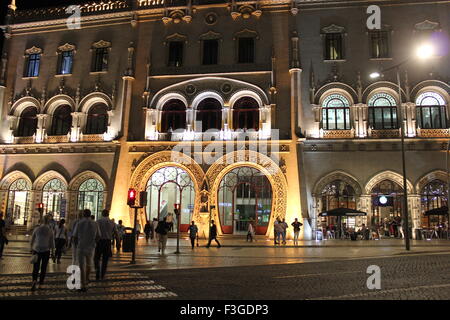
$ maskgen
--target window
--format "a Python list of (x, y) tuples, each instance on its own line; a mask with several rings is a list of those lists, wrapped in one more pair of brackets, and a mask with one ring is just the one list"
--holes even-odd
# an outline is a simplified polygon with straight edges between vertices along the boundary
[[(372, 209), (372, 225), (376, 224), (380, 224), (387, 221), (392, 222), (394, 218), (401, 217), (402, 213), (403, 199), (403, 188), (397, 183), (393, 181), (389, 180), (383, 180), (378, 183), (373, 187), (371, 191)], [(385, 196), (390, 200), (385, 204), (380, 204), (378, 200), (381, 195)]]
[(81, 184), (79, 188), (78, 197), (78, 209), (80, 210), (89, 209), (96, 218), (101, 218), (101, 212), (104, 208), (104, 188), (101, 182), (95, 179), (88, 179)]
[(186, 129), (186, 109), (185, 104), (181, 101), (176, 99), (172, 99), (165, 103), (162, 109), (161, 118), (161, 125), (160, 132), (165, 133), (169, 131), (169, 129), (173, 130), (182, 129)]
[(40, 61), (41, 54), (30, 54), (27, 59), (27, 62), (25, 72), (25, 77), (39, 77)]
[(389, 36), (388, 31), (370, 31), (369, 34), (371, 54), (371, 58), (376, 59), (383, 58), (387, 58), (390, 56), (389, 47)]
[(23, 178), (19, 178), (12, 183), (9, 188), (8, 193), (8, 199), (6, 213), (7, 220), (10, 218), (17, 225), (26, 225), (29, 218), (31, 192), (31, 184), (24, 179)]
[(109, 48), (107, 47), (103, 47), (101, 48), (96, 48), (94, 49), (94, 53), (91, 71), (94, 72), (103, 72), (107, 71), (108, 67)]
[(255, 42), (253, 37), (242, 37), (238, 39), (238, 63), (254, 63), (255, 47)]
[(202, 123), (202, 133), (210, 129), (215, 129), (220, 130), (222, 127), (222, 107), (221, 103), (217, 100), (213, 98), (207, 98), (200, 102), (197, 108), (196, 113), (197, 113), (196, 120)]
[(420, 94), (416, 100), (416, 116), (418, 127), (424, 129), (442, 129), (447, 128), (446, 109), (445, 102), (442, 96), (435, 92), (425, 92)]
[(71, 107), (67, 105), (62, 105), (57, 108), (54, 113), (52, 119), (51, 135), (67, 135), (69, 132), (71, 128), (72, 124)]
[(203, 40), (203, 65), (213, 65), (218, 63), (218, 49), (219, 43), (218, 45), (218, 40)]
[(349, 103), (347, 99), (343, 96), (339, 94), (331, 94), (325, 98), (322, 104), (322, 128), (325, 130), (346, 130), (350, 129), (350, 112)]
[(92, 106), (89, 110), (87, 118), (86, 129), (86, 134), (102, 134), (107, 132), (108, 122), (108, 118), (107, 107), (103, 104), (99, 104)]
[(344, 58), (343, 41), (343, 34), (341, 33), (328, 33), (326, 34), (325, 35), (325, 50), (324, 57), (325, 55), (325, 60), (343, 60)]
[(237, 130), (238, 129), (250, 129), (259, 130), (259, 106), (258, 102), (254, 99), (250, 97), (243, 97), (236, 101), (233, 106), (233, 129)]
[(447, 206), (448, 201), (447, 199), (448, 191), (448, 187), (446, 182), (436, 179), (431, 181), (422, 188), (421, 193), (422, 219), (422, 227), (433, 228), (437, 225), (442, 224), (445, 220), (446, 216), (432, 215), (425, 216), (424, 213), (430, 210), (440, 208)]
[(181, 67), (183, 62), (183, 42), (181, 41), (170, 41), (169, 44), (169, 53), (168, 66), (171, 67)]
[(66, 207), (67, 201), (65, 198), (66, 186), (60, 179), (54, 178), (45, 184), (43, 190), (43, 194), (44, 214), (52, 214), (54, 219), (58, 220), (61, 218), (65, 218)]
[(74, 51), (70, 50), (72, 51), (64, 51), (60, 53), (59, 58), (59, 63), (58, 74), (63, 75), (67, 74), (71, 74), (72, 72), (73, 59)]
[(37, 109), (34, 107), (27, 107), (21, 114), (19, 121), (19, 124), (17, 132), (17, 136), (20, 137), (25, 137), (32, 136), (36, 133), (38, 120), (37, 117)]
[(384, 93), (377, 93), (370, 98), (368, 103), (369, 109), (369, 124), (371, 128), (376, 130), (383, 129), (398, 129), (397, 116), (396, 101), (391, 95)]

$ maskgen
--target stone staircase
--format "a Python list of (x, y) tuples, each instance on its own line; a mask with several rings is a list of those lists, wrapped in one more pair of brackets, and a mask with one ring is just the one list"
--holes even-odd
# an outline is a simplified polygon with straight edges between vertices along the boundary
[(7, 229), (7, 233), (11, 235), (25, 235), (29, 234), (29, 231), (27, 230), (27, 226), (19, 225), (10, 225)]

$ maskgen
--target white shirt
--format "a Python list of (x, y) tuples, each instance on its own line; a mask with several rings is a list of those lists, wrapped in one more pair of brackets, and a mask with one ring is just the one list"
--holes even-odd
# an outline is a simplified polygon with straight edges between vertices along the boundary
[(95, 249), (97, 235), (99, 234), (98, 224), (89, 217), (87, 218), (82, 218), (77, 224), (74, 231), (73, 236), (77, 238), (77, 250), (84, 251), (90, 251)]
[(115, 229), (115, 225), (114, 222), (107, 217), (101, 217), (97, 222), (99, 228), (100, 234), (99, 233), (100, 239), (104, 239), (111, 240)]
[(64, 225), (61, 229), (58, 224), (55, 229), (55, 239), (66, 239), (66, 229)]

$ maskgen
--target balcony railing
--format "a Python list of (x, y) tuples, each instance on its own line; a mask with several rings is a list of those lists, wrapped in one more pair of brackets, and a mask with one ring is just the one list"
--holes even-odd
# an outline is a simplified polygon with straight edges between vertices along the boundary
[(355, 137), (354, 130), (322, 130), (322, 138), (327, 139), (350, 139)]
[(417, 131), (417, 135), (418, 137), (429, 138), (445, 138), (450, 137), (450, 129), (424, 129), (418, 128)]
[(372, 129), (370, 130), (369, 131), (369, 137), (372, 138), (380, 138), (378, 139), (387, 138), (396, 138), (400, 137), (400, 129), (382, 129), (374, 130), (376, 129)]

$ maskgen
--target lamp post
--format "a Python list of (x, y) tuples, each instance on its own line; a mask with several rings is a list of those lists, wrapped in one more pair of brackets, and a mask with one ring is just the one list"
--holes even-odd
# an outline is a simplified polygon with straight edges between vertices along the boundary
[[(400, 71), (400, 67), (410, 61), (412, 59), (411, 57), (392, 67), (386, 69), (380, 72), (375, 72), (369, 75), (373, 79), (379, 78), (385, 72), (390, 71), (395, 69), (396, 71), (399, 107), (399, 115), (397, 121), (400, 127), (401, 137), (402, 170), (403, 180), (403, 189), (404, 191), (402, 216), (404, 229), (405, 248), (408, 252), (410, 249), (409, 219), (408, 210), (408, 195), (406, 174), (405, 143), (404, 144), (405, 136), (405, 127), (403, 123), (403, 112), (402, 103), (401, 88)], [(416, 56), (421, 59), (426, 59), (430, 58), (434, 54), (432, 45), (427, 44), (423, 44), (417, 48), (416, 52)]]
[(450, 139), (447, 144), (446, 157), (446, 162), (447, 182), (447, 205), (448, 209), (447, 214), (447, 239), (449, 239), (450, 237), (450, 182), (449, 163), (448, 159), (449, 157), (450, 143)]
[(180, 254), (179, 248), (180, 232), (180, 204), (174, 204), (174, 212), (176, 216), (177, 222), (177, 248), (175, 254)]

